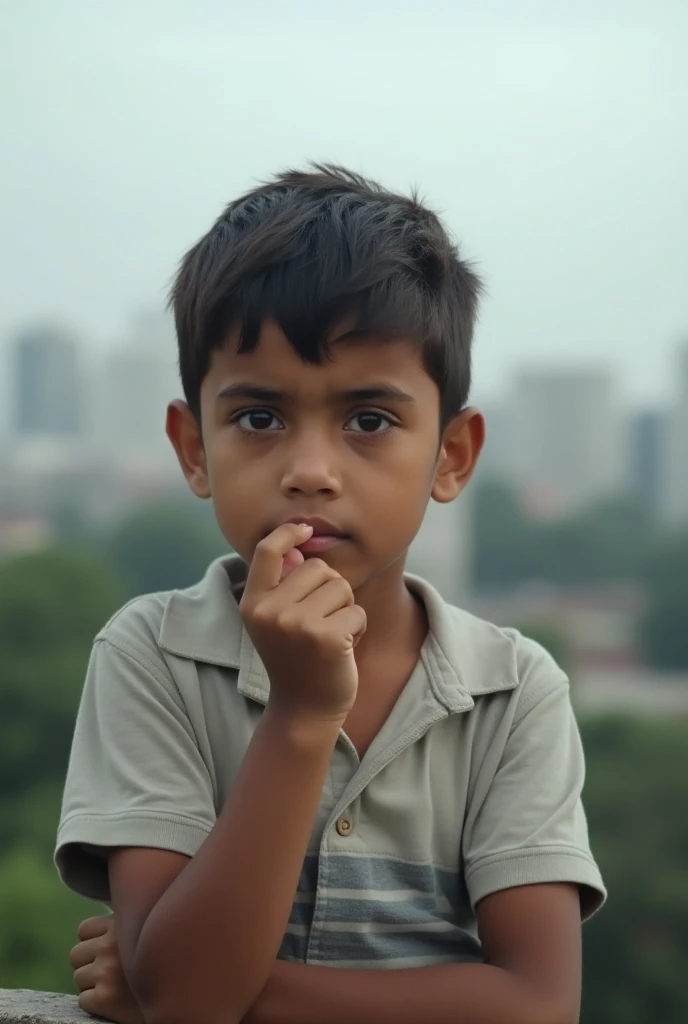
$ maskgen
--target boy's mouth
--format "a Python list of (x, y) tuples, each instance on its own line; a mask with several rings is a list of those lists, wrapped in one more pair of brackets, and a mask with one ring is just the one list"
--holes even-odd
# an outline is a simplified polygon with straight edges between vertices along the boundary
[(311, 526), (313, 530), (311, 537), (297, 547), (304, 554), (319, 554), (329, 550), (345, 540), (350, 539), (350, 536), (329, 521), (316, 517), (295, 515), (287, 521)]
[(320, 535), (314, 535), (302, 544), (298, 545), (298, 550), (305, 554), (319, 554), (327, 551), (341, 543), (347, 539), (345, 535), (333, 535), (324, 534)]

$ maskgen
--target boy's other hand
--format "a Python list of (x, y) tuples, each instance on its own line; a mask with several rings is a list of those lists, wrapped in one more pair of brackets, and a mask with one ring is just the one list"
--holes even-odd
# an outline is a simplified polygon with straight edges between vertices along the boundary
[(353, 650), (366, 628), (366, 612), (356, 604), (351, 587), (342, 576), (319, 558), (297, 561), (298, 546), (308, 540), (312, 532), (310, 527), (288, 523), (279, 527), (256, 546), (240, 608), (246, 628), (267, 671), (270, 682), (270, 706), (286, 715), (330, 722), (345, 719), (355, 700), (359, 680)]
[(114, 914), (87, 919), (79, 926), (78, 933), (79, 942), (71, 951), (69, 961), (74, 971), (74, 980), (79, 992), (79, 1006), (86, 1012), (122, 1024), (145, 1024), (143, 1016), (125, 978), (121, 963), (116, 939)]

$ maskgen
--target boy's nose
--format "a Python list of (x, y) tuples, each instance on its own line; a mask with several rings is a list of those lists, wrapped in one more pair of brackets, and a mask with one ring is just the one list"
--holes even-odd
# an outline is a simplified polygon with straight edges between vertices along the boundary
[(331, 497), (337, 497), (341, 492), (341, 478), (327, 452), (321, 447), (311, 447), (307, 450), (302, 449), (297, 452), (293, 452), (288, 464), (285, 468), (282, 479), (282, 491), (287, 496), (294, 496), (300, 494), (307, 496), (321, 494)]

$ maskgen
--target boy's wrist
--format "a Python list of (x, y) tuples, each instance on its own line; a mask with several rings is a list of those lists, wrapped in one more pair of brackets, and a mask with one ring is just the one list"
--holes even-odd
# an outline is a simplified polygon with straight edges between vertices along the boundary
[(268, 700), (262, 721), (263, 728), (274, 733), (281, 741), (292, 747), (295, 753), (310, 754), (318, 754), (325, 748), (332, 750), (346, 719), (346, 715), (339, 715), (329, 718), (314, 714), (302, 709), (290, 709), (273, 700)]

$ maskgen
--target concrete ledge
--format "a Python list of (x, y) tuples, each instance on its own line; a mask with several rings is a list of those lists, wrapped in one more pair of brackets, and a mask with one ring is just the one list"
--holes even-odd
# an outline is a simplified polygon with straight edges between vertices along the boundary
[(89, 1021), (93, 1024), (97, 1019), (85, 1013), (79, 1008), (76, 996), (19, 989), (0, 989), (0, 1024), (84, 1024)]

